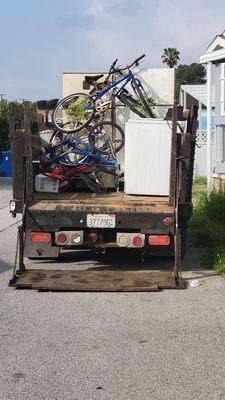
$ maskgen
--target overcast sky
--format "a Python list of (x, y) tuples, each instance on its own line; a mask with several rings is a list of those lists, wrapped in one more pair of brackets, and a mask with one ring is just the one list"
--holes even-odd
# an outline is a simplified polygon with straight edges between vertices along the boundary
[(145, 66), (154, 67), (162, 67), (161, 58), (162, 51), (166, 47), (177, 47), (181, 54), (181, 63), (189, 63), (196, 62), (214, 36), (225, 29), (225, 0), (220, 0), (82, 0), (0, 0), (0, 93), (7, 93), (9, 99), (31, 99), (61, 97), (61, 74), (65, 71), (106, 71), (111, 61), (118, 57), (121, 65), (127, 64), (142, 53), (146, 54)]

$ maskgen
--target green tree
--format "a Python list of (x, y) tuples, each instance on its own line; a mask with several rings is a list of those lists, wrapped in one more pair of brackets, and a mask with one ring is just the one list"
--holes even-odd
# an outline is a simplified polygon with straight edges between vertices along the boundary
[[(3, 150), (8, 150), (10, 149), (9, 128), (9, 111), (8, 102), (5, 98), (0, 101), (0, 151)], [(36, 122), (32, 122), (31, 124), (31, 128), (32, 132), (35, 132), (37, 128), (37, 124)], [(36, 104), (31, 102), (29, 102), (29, 106), (32, 111), (36, 111)], [(20, 122), (18, 119), (18, 124), (17, 128), (20, 127)], [(16, 102), (17, 104), (21, 104), (22, 106), (22, 103)]]
[(177, 69), (177, 81), (181, 84), (204, 84), (206, 81), (205, 76), (206, 78), (206, 71), (205, 67), (201, 64), (195, 63), (193, 63), (189, 65), (183, 64), (185, 65), (179, 65)]
[(177, 65), (178, 61), (180, 58), (180, 52), (175, 48), (165, 48), (163, 53), (161, 57), (163, 59), (163, 63), (168, 65), (167, 66), (170, 68), (174, 68), (175, 65)]
[(4, 99), (0, 101), (0, 150), (8, 150), (10, 147), (9, 136), (9, 132), (8, 113), (8, 103), (6, 99)]
[(176, 88), (177, 100), (179, 99), (180, 87), (181, 85), (186, 84), (202, 84), (206, 83), (206, 78), (205, 80), (206, 75), (206, 71), (205, 67), (201, 64), (195, 63), (193, 63), (189, 65), (183, 64), (185, 65), (179, 65), (176, 71)]

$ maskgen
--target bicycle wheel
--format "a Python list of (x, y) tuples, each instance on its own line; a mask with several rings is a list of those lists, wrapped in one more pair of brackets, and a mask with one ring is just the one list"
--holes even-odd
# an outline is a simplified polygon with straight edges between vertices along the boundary
[(142, 118), (147, 118), (148, 116), (147, 112), (143, 108), (142, 104), (137, 100), (127, 91), (122, 91), (118, 97), (121, 102), (125, 105), (129, 107), (131, 111), (138, 115)]
[(57, 130), (67, 133), (77, 132), (81, 130), (89, 124), (93, 118), (95, 114), (95, 103), (91, 96), (87, 94), (81, 93), (75, 93), (64, 98), (58, 103), (52, 114), (52, 120), (53, 124)]
[(125, 135), (123, 130), (118, 124), (108, 121), (102, 121), (96, 125), (90, 130), (88, 138), (89, 138), (89, 142), (93, 148), (97, 149), (101, 153), (107, 155), (111, 155), (118, 152), (123, 148), (125, 141)]
[[(85, 155), (74, 152), (71, 150), (67, 155), (61, 158), (59, 162), (62, 164), (67, 165), (72, 165), (75, 163), (80, 163), (84, 162), (87, 156)], [(65, 133), (58, 131), (53, 133), (50, 140), (50, 144), (53, 146), (58, 145), (65, 139), (67, 135), (63, 134)], [(76, 143), (76, 148), (81, 150), (85, 150), (86, 144), (88, 141), (88, 137), (86, 129), (85, 128), (85, 133), (79, 132), (79, 134), (77, 133), (75, 137), (77, 136), (85, 142), (82, 143)], [(58, 147), (52, 152), (53, 156), (59, 157), (62, 153), (71, 149), (70, 142), (67, 142), (69, 143), (59, 147)], [(85, 141), (83, 140), (86, 139)]]

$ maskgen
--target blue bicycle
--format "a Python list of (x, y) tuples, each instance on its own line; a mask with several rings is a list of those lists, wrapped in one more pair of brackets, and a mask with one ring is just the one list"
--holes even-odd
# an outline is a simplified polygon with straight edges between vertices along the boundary
[[(83, 93), (78, 93), (72, 94), (62, 99), (53, 110), (52, 119), (54, 125), (57, 130), (67, 133), (77, 132), (88, 126), (94, 120), (99, 121), (100, 116), (103, 120), (106, 112), (111, 106), (114, 99), (117, 98), (134, 112), (143, 118), (150, 117), (154, 117), (152, 109), (148, 102), (146, 93), (140, 80), (133, 75), (132, 67), (137, 67), (141, 59), (143, 59), (146, 55), (142, 55), (135, 60), (132, 64), (124, 68), (116, 68), (117, 58), (112, 64), (109, 70), (109, 72), (104, 82), (98, 83), (99, 79), (104, 75), (88, 76), (85, 77), (87, 83), (93, 86), (95, 88), (89, 94)], [(58, 116), (63, 115), (62, 121), (58, 122)], [(112, 81), (110, 77), (116, 75), (116, 79)], [(128, 83), (132, 93), (127, 89)]]
[(104, 156), (102, 151), (86, 142), (82, 139), (78, 137), (72, 136), (59, 140), (60, 138), (59, 132), (54, 132), (51, 139), (51, 144), (44, 149), (45, 153), (45, 158), (46, 159), (42, 158), (42, 165), (44, 161), (45, 166), (55, 165), (59, 163), (72, 167), (75, 166), (79, 166), (83, 165), (87, 167), (91, 167), (108, 169), (118, 169), (119, 166), (111, 154), (105, 153), (108, 157)]
[(94, 192), (98, 192), (105, 191), (101, 173), (103, 172), (114, 176), (114, 179), (118, 181), (120, 172), (119, 167), (115, 160), (109, 157), (103, 157), (99, 151), (83, 141), (81, 138), (69, 137), (58, 142), (60, 134), (60, 132), (54, 132), (51, 139), (53, 141), (44, 149), (44, 153), (40, 157), (40, 172), (49, 177), (58, 181), (60, 193), (61, 192), (67, 191), (76, 186), (79, 181), (82, 181), (86, 188), (90, 189)]

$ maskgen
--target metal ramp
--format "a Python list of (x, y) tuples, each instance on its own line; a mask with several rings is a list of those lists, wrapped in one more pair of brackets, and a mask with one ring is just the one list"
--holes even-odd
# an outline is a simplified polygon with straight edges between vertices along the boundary
[(27, 269), (20, 275), (15, 275), (14, 279), (10, 284), (18, 289), (32, 289), (42, 291), (75, 291), (82, 292), (86, 291), (91, 292), (150, 292), (165, 289), (179, 289), (184, 288), (184, 284), (181, 278), (176, 279), (171, 271), (149, 270), (133, 270), (128, 271), (118, 270), (106, 270), (102, 271), (94, 270), (61, 270)]

